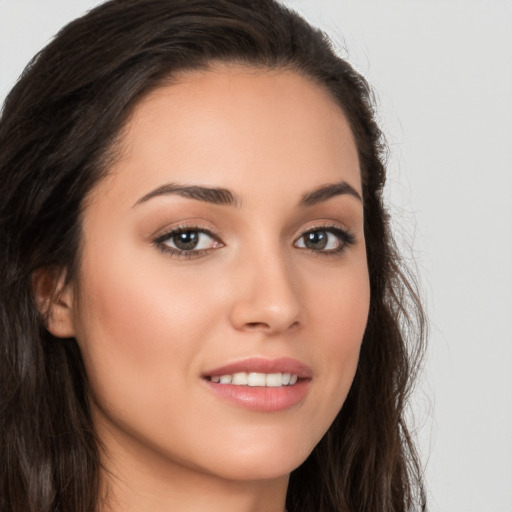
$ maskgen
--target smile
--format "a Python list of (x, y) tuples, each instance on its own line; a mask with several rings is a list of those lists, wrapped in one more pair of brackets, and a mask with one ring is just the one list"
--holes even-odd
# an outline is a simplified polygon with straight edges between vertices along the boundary
[(211, 393), (217, 397), (233, 406), (259, 412), (274, 412), (283, 411), (299, 405), (305, 400), (313, 380), (313, 372), (309, 366), (297, 360), (289, 358), (269, 359), (256, 357), (237, 361), (208, 371), (202, 374), (202, 379)]
[(263, 387), (273, 387), (292, 386), (296, 384), (298, 379), (298, 375), (289, 373), (270, 373), (246, 372), (239, 372), (232, 374), (227, 374), (219, 376), (212, 376), (208, 379), (212, 382), (223, 384), (230, 384), (238, 386)]

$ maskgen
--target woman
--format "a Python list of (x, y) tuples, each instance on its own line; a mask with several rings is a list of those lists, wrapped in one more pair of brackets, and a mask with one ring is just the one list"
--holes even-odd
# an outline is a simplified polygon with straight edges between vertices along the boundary
[(382, 135), (374, 121), (368, 85), (347, 63), (334, 54), (325, 36), (279, 4), (261, 0), (112, 0), (67, 26), (32, 62), (6, 101), (0, 126), (2, 276), (1, 473), (0, 509), (14, 512), (151, 510), (380, 511), (425, 510), (420, 467), (402, 416), (421, 346), (423, 321), (416, 295), (400, 269), (381, 198), (384, 176)]

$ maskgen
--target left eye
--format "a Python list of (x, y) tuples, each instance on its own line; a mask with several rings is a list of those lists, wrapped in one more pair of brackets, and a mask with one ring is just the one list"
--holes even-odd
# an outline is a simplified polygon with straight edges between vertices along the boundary
[(159, 238), (157, 242), (165, 247), (179, 251), (199, 251), (217, 247), (221, 245), (212, 235), (204, 231), (193, 229), (188, 229), (169, 233)]
[(318, 229), (309, 231), (305, 233), (296, 241), (295, 246), (299, 248), (306, 248), (314, 251), (333, 252), (341, 251), (346, 245), (352, 243), (347, 233), (340, 229), (329, 228), (331, 229)]

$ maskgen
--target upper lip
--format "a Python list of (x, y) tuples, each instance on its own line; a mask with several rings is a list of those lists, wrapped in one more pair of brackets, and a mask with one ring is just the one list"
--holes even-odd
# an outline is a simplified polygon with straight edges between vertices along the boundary
[(207, 371), (203, 373), (203, 377), (229, 375), (241, 372), (252, 373), (289, 373), (304, 379), (311, 379), (313, 373), (311, 368), (305, 364), (297, 360), (290, 358), (267, 359), (263, 358), (247, 358), (219, 367)]

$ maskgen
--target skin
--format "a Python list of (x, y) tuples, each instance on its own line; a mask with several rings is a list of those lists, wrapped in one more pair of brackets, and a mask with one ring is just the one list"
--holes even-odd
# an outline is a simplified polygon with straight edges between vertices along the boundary
[[(174, 84), (153, 91), (138, 103), (121, 137), (122, 154), (107, 177), (91, 193), (84, 208), (81, 265), (77, 279), (66, 287), (52, 307), (48, 328), (57, 336), (75, 336), (80, 346), (89, 378), (93, 419), (102, 444), (104, 501), (99, 510), (155, 512), (171, 510), (226, 512), (283, 511), (289, 473), (306, 459), (340, 410), (353, 380), (368, 314), (369, 292), (361, 200), (351, 194), (340, 194), (310, 206), (298, 205), (305, 194), (321, 186), (345, 181), (362, 196), (357, 151), (350, 128), (339, 107), (324, 89), (292, 71), (255, 69), (221, 64), (207, 71), (182, 74)], [(277, 412), (254, 411), (229, 403), (212, 393), (202, 376), (207, 370), (250, 357), (292, 357), (309, 366), (313, 374), (305, 397), (296, 405)], [(139, 202), (143, 196), (168, 183), (227, 188), (238, 197), (237, 205), (219, 205), (167, 193)], [(211, 230), (213, 237), (202, 236), (202, 251), (186, 258), (163, 250), (154, 240), (170, 229), (181, 226)], [(332, 226), (352, 233), (355, 242), (340, 253), (304, 248), (304, 233), (313, 229), (323, 233)], [(329, 248), (343, 245), (335, 233), (329, 233)], [(176, 239), (166, 239), (167, 250)]]

